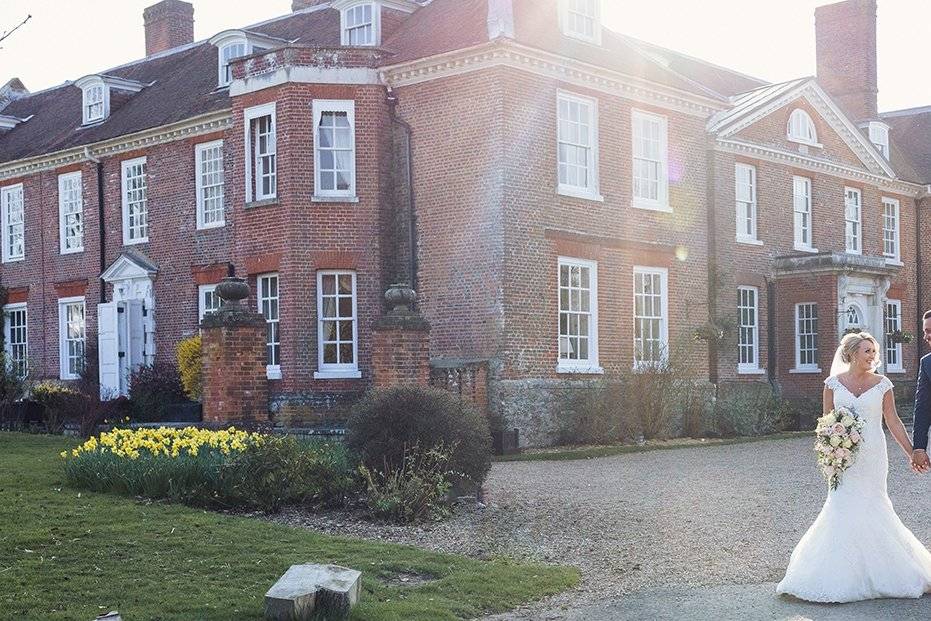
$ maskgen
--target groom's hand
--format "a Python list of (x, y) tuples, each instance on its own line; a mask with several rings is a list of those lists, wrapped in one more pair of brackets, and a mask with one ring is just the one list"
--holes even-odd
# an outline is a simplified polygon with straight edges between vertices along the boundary
[(924, 473), (931, 470), (931, 462), (926, 451), (921, 449), (916, 449), (912, 451), (911, 463), (912, 469), (917, 473)]

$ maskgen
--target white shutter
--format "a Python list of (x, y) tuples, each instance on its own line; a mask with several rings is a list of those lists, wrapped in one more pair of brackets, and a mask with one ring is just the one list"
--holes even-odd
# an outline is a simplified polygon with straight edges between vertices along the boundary
[(143, 301), (139, 300), (131, 300), (127, 302), (128, 317), (129, 349), (128, 353), (129, 357), (129, 364), (130, 372), (140, 366), (145, 365), (144, 353), (145, 333), (145, 329), (143, 313)]
[(121, 395), (118, 326), (118, 303), (112, 302), (98, 304), (98, 346), (100, 391), (101, 399), (109, 399)]

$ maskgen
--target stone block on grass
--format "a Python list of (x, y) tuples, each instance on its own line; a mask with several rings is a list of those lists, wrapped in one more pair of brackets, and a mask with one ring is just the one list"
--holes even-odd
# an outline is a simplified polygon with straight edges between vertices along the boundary
[(361, 591), (361, 572), (336, 565), (303, 564), (291, 566), (287, 571), (266, 594), (265, 618), (270, 621), (336, 621), (348, 618), (351, 608), (358, 602)]

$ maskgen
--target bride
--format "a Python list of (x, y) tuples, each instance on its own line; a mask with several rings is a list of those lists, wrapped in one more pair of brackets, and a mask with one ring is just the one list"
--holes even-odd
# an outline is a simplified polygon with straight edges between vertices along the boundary
[(931, 590), (931, 554), (900, 521), (887, 494), (888, 455), (882, 424), (884, 419), (891, 434), (907, 456), (911, 457), (912, 445), (895, 408), (891, 380), (874, 372), (879, 360), (879, 344), (869, 333), (845, 334), (837, 351), (823, 394), (823, 410), (825, 414), (838, 406), (845, 406), (865, 420), (864, 440), (851, 466), (842, 474), (837, 489), (830, 492), (819, 515), (794, 549), (784, 578), (776, 587), (777, 592), (816, 602), (846, 602), (887, 597), (918, 598)]

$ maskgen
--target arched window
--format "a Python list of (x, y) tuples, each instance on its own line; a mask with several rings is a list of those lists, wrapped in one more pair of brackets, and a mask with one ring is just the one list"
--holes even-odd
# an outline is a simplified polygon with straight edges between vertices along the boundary
[(224, 86), (229, 85), (232, 81), (230, 62), (235, 59), (249, 54), (247, 41), (243, 40), (234, 41), (226, 44), (221, 47), (219, 53), (219, 85)]
[(814, 123), (808, 113), (801, 109), (794, 109), (789, 118), (787, 133), (790, 140), (813, 144), (817, 143), (817, 135)]
[(345, 8), (342, 13), (342, 45), (349, 46), (373, 46), (379, 43), (379, 7), (373, 3), (367, 2)]

